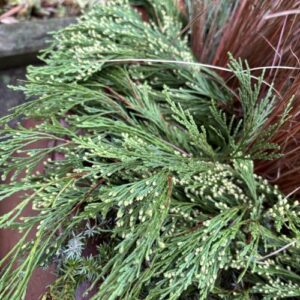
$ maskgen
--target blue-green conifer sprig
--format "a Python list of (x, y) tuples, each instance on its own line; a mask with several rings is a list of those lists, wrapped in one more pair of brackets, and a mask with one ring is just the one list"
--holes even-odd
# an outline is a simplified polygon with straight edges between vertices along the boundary
[[(17, 207), (0, 217), (0, 229), (18, 229), (22, 234), (22, 238), (1, 262), (0, 298), (4, 300), (24, 299), (29, 281), (35, 269), (53, 264), (57, 267), (57, 278), (49, 288), (47, 295), (50, 299), (75, 299), (75, 292), (81, 284), (87, 284), (94, 293), (90, 298), (95, 300), (218, 299), (267, 299), (300, 297), (299, 203), (292, 198), (284, 196), (279, 189), (254, 172), (254, 159), (271, 159), (280, 154), (276, 146), (268, 141), (288, 116), (290, 105), (275, 126), (264, 126), (278, 99), (269, 85), (265, 94), (262, 90), (264, 84), (263, 75), (256, 81), (245, 62), (231, 58), (229, 68), (238, 81), (239, 89), (231, 90), (213, 70), (196, 63), (189, 45), (188, 34), (178, 35), (183, 27), (183, 20), (172, 0), (138, 1), (148, 10), (149, 22), (144, 22), (129, 0), (114, 0), (95, 7), (75, 24), (53, 35), (53, 44), (41, 55), (46, 65), (29, 68), (26, 84), (18, 88), (35, 99), (15, 109), (11, 115), (2, 119), (0, 161), (3, 182), (0, 189), (0, 201), (9, 201), (9, 197), (22, 191)], [(8, 126), (7, 122), (18, 117), (36, 120), (37, 125), (32, 128)], [(30, 204), (37, 213), (32, 216), (23, 216), (22, 212)], [(236, 114), (234, 108), (238, 100), (242, 113)], [(35, 169), (42, 164), (46, 166), (41, 174)], [(37, 232), (33, 238), (27, 237), (35, 228)], [(44, 146), (35, 146), (42, 141)]]

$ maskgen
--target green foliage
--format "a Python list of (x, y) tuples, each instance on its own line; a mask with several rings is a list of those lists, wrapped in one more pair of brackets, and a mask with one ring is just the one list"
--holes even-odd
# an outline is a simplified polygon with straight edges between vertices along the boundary
[[(242, 63), (231, 59), (231, 68), (240, 83), (239, 98), (243, 111), (241, 115), (233, 115), (235, 95), (217, 75), (202, 66), (159, 62), (159, 60), (194, 62), (187, 36), (177, 37), (183, 25), (172, 0), (164, 1), (138, 1), (149, 10), (150, 22), (145, 23), (127, 1), (110, 1), (105, 5), (96, 7), (76, 24), (56, 34), (52, 46), (43, 53), (45, 66), (30, 68), (26, 85), (20, 88), (29, 96), (37, 98), (17, 108), (12, 115), (3, 119), (0, 163), (5, 183), (1, 185), (0, 200), (7, 201), (15, 192), (23, 192), (17, 207), (1, 217), (0, 228), (13, 228), (23, 232), (23, 238), (0, 264), (5, 265), (0, 282), (0, 299), (24, 299), (28, 282), (34, 270), (55, 263), (58, 267), (58, 278), (50, 287), (48, 295), (54, 299), (73, 299), (76, 290), (82, 283), (90, 283), (90, 290), (97, 290), (92, 299), (110, 300), (123, 299), (273, 299), (277, 297), (298, 297), (300, 280), (299, 219), (300, 211), (298, 203), (284, 197), (278, 189), (253, 172), (253, 158), (273, 158), (272, 146), (263, 132), (272, 132), (276, 127), (266, 129), (264, 124), (272, 110), (275, 99), (270, 88), (266, 96), (260, 91), (264, 82), (261, 77), (255, 86), (249, 69), (244, 70)], [(10, 127), (5, 123), (21, 115), (25, 118), (35, 119), (39, 123), (34, 128)], [(37, 213), (33, 216), (21, 216), (23, 210), (29, 203)], [(37, 227), (36, 237), (29, 239), (27, 235)], [(36, 169), (42, 163), (46, 166), (41, 174)], [(278, 125), (286, 118), (289, 107)]]

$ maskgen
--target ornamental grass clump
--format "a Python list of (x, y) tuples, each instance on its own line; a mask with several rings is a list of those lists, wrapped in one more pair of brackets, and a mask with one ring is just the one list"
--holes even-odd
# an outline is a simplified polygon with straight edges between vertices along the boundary
[[(14, 209), (1, 216), (0, 227), (22, 231), (22, 238), (1, 262), (3, 267), (0, 283), (0, 299), (7, 300), (25, 298), (27, 286), (34, 270), (54, 264), (57, 269), (57, 278), (51, 285), (44, 299), (74, 299), (77, 288), (84, 283), (87, 287), (85, 294), (94, 300), (223, 299), (299, 299), (300, 295), (300, 209), (298, 201), (254, 171), (256, 162), (279, 160), (282, 150), (273, 140), (277, 133), (289, 121), (290, 113), (294, 108), (292, 94), (273, 123), (268, 122), (280, 102), (277, 89), (265, 79), (262, 67), (259, 74), (253, 74), (246, 61), (229, 56), (228, 67), (215, 67), (197, 62), (193, 55), (186, 20), (172, 0), (133, 1), (115, 0), (95, 7), (78, 22), (54, 35), (52, 45), (40, 55), (46, 65), (29, 68), (26, 84), (18, 88), (35, 99), (17, 108), (11, 115), (2, 119), (0, 159), (3, 183), (0, 192), (1, 201), (18, 192), (25, 192)], [(9, 121), (19, 117), (36, 120), (36, 127), (9, 126)], [(132, 5), (143, 5), (147, 13), (147, 23)], [(24, 217), (21, 212), (30, 204), (37, 214)], [(48, 142), (46, 147), (33, 147), (36, 141)], [(231, 14), (234, 8), (229, 0), (225, 13)], [(222, 71), (230, 74), (232, 80), (226, 81), (221, 76)], [(42, 174), (35, 170), (40, 164), (46, 165)], [(35, 229), (37, 234), (32, 238), (27, 238)]]

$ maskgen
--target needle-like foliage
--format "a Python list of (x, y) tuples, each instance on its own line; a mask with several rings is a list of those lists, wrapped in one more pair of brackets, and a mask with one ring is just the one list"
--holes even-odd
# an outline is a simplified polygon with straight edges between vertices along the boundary
[[(51, 285), (47, 296), (51, 299), (75, 299), (75, 293), (80, 284), (86, 284), (91, 299), (97, 300), (216, 299), (267, 299), (300, 297), (299, 205), (294, 200), (284, 197), (278, 189), (254, 173), (253, 159), (271, 159), (279, 155), (277, 147), (268, 140), (287, 117), (288, 105), (276, 126), (265, 127), (265, 121), (272, 112), (277, 99), (270, 85), (267, 93), (260, 93), (264, 80), (252, 76), (247, 65), (232, 58), (229, 67), (239, 83), (239, 90), (231, 91), (217, 74), (201, 65), (196, 64), (189, 46), (188, 35), (179, 35), (184, 25), (182, 18), (172, 0), (134, 1), (135, 5), (145, 5), (150, 21), (145, 23), (129, 1), (110, 1), (105, 5), (97, 6), (76, 24), (54, 35), (53, 45), (42, 54), (45, 66), (30, 68), (25, 86), (21, 88), (27, 95), (36, 99), (15, 109), (14, 113), (2, 120), (0, 159), (2, 178), (6, 183), (1, 185), (0, 200), (6, 202), (13, 193), (23, 191), (18, 206), (0, 218), (0, 227), (17, 229), (23, 233), (23, 237), (2, 261), (3, 269), (0, 282), (0, 298), (4, 300), (24, 299), (28, 283), (34, 270), (54, 263), (57, 267), (58, 279)], [(6, 122), (19, 116), (38, 120), (35, 128), (9, 127)], [(23, 209), (30, 204), (37, 213), (33, 216), (22, 217)], [(235, 114), (234, 104), (237, 94), (242, 106), (242, 114)], [(46, 141), (48, 146), (38, 148), (33, 145), (38, 141)], [(41, 175), (35, 169), (42, 163), (46, 165)], [(35, 228), (36, 234), (34, 238), (27, 237)], [(20, 182), (15, 179), (20, 175), (24, 176)]]

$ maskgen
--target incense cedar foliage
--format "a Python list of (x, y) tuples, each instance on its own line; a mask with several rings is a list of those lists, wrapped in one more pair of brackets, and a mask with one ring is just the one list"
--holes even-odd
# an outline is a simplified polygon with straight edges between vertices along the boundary
[[(142, 299), (300, 299), (300, 251), (299, 246), (300, 224), (300, 208), (298, 202), (282, 194), (278, 188), (253, 172), (253, 159), (265, 160), (277, 158), (280, 152), (275, 144), (268, 142), (286, 120), (290, 109), (288, 104), (275, 125), (264, 126), (278, 100), (269, 85), (266, 93), (259, 92), (265, 84), (263, 77), (253, 78), (246, 63), (231, 58), (229, 67), (239, 82), (239, 89), (232, 91), (217, 74), (195, 62), (189, 44), (188, 35), (180, 35), (184, 22), (172, 0), (138, 1), (147, 8), (150, 22), (146, 23), (128, 1), (110, 1), (105, 5), (97, 6), (74, 25), (54, 35), (53, 45), (42, 54), (46, 66), (29, 68), (28, 80), (22, 89), (28, 96), (36, 99), (15, 109), (14, 113), (2, 120), (0, 159), (2, 178), (11, 181), (1, 185), (0, 197), (2, 201), (17, 192), (26, 192), (15, 209), (0, 217), (1, 228), (19, 229), (24, 235), (2, 262), (3, 267), (0, 283), (0, 298), (4, 300), (24, 299), (28, 282), (34, 270), (54, 263), (57, 267), (58, 278), (50, 287), (45, 299), (74, 299), (76, 290), (81, 283), (88, 283), (94, 292), (90, 299), (112, 300), (119, 299), (137, 300)], [(10, 127), (7, 122), (20, 116), (38, 120), (36, 128)], [(49, 141), (48, 147), (25, 150), (25, 146), (41, 140)], [(28, 217), (21, 216), (23, 209), (30, 204), (38, 214)], [(243, 115), (234, 115), (234, 105), (237, 96), (240, 101)], [(41, 175), (34, 170), (43, 161), (46, 171)], [(36, 237), (30, 240), (26, 237), (37, 227)], [(15, 179), (25, 170), (26, 175), (20, 182)], [(24, 155), (14, 155), (16, 151)]]

